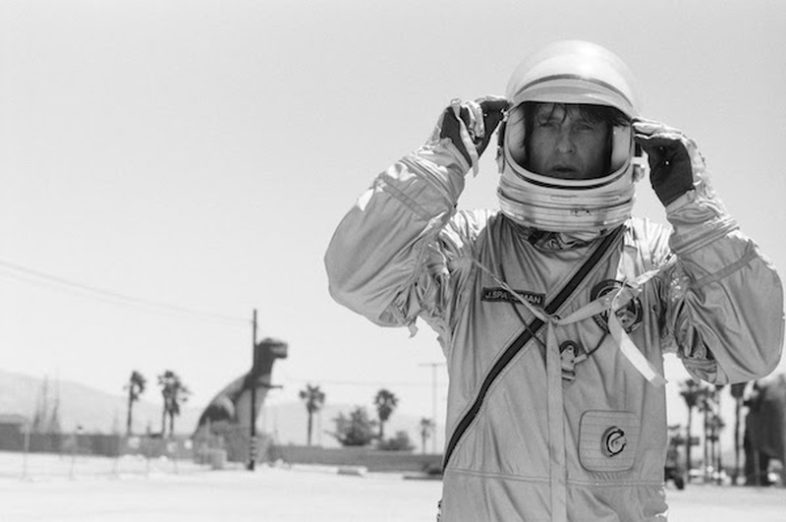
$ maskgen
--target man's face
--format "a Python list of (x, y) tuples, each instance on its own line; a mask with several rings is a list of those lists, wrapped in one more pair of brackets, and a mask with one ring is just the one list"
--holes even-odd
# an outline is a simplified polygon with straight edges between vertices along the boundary
[(581, 114), (578, 106), (542, 103), (536, 105), (531, 135), (528, 142), (529, 170), (539, 174), (562, 179), (593, 179), (604, 175), (609, 155), (608, 144), (609, 125), (605, 122), (592, 120)]

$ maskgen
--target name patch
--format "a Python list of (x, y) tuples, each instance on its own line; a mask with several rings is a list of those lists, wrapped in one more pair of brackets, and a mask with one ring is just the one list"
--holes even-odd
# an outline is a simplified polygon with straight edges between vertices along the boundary
[[(481, 301), (497, 302), (509, 302), (516, 303), (520, 301), (510, 292), (504, 288), (500, 287), (486, 287), (482, 288)], [(545, 298), (545, 294), (537, 293), (524, 290), (514, 290), (519, 297), (534, 305), (541, 306), (544, 304)]]

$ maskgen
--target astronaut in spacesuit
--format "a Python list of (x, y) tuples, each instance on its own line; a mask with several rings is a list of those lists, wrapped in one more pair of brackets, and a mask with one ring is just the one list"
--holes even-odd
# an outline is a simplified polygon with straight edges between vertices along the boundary
[[(742, 233), (709, 186), (704, 162), (694, 142), (675, 129), (640, 117), (630, 72), (619, 58), (604, 48), (587, 42), (570, 41), (553, 44), (527, 59), (513, 72), (505, 96), (453, 102), (441, 115), (434, 133), (425, 144), (381, 173), (339, 224), (324, 257), (333, 299), (382, 326), (413, 326), (419, 317), (437, 331), (450, 376), (443, 474), (442, 521), (575, 520), (666, 520), (663, 469), (667, 443), (662, 354), (674, 351), (692, 376), (717, 384), (751, 380), (770, 373), (779, 361), (783, 337), (783, 292), (778, 274), (752, 241)], [(467, 173), (474, 169), (498, 126), (499, 210), (456, 210)], [(648, 171), (653, 190), (664, 205), (670, 228), (631, 216), (636, 184)]]

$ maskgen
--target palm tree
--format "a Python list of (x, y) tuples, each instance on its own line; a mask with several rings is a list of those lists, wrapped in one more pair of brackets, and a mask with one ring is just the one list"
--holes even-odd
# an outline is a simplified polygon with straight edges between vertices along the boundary
[(734, 467), (733, 485), (736, 485), (740, 474), (740, 450), (741, 446), (740, 439), (741, 410), (743, 404), (743, 400), (747, 382), (732, 384), (731, 387), (731, 395), (735, 401), (735, 416), (734, 439), (735, 469)]
[(134, 402), (138, 401), (141, 394), (144, 392), (146, 384), (146, 378), (139, 372), (135, 370), (132, 372), (128, 382), (124, 387), (128, 392), (127, 424), (127, 435), (132, 435), (132, 411)]
[(166, 431), (166, 418), (169, 417), (169, 428), (170, 436), (174, 436), (174, 417), (180, 414), (180, 404), (187, 401), (187, 396), (191, 393), (177, 374), (170, 370), (166, 370), (164, 373), (158, 376), (158, 383), (162, 390), (162, 394), (164, 402), (164, 406), (162, 414), (162, 428), (161, 432), (163, 437)]
[(421, 439), (422, 447), (422, 453), (425, 454), (426, 452), (426, 445), (427, 441), (433, 434), (435, 429), (435, 425), (433, 420), (425, 417), (421, 419), (419, 425), (419, 431)]
[(693, 409), (697, 406), (701, 391), (700, 385), (694, 380), (689, 378), (681, 383), (681, 387), (680, 394), (683, 398), (688, 409), (688, 415), (686, 427), (686, 476), (688, 481), (690, 481), (691, 459), (691, 433)]
[(712, 443), (711, 450), (711, 454), (712, 466), (716, 473), (715, 478), (718, 484), (722, 483), (721, 471), (723, 470), (722, 463), (722, 453), (720, 445), (720, 433), (726, 425), (720, 413), (719, 405), (716, 407), (718, 411), (714, 411), (710, 417), (710, 438)]
[(304, 401), (308, 415), (307, 432), (307, 443), (310, 447), (312, 443), (313, 421), (313, 415), (322, 409), (325, 403), (325, 394), (318, 385), (314, 386), (307, 384), (305, 389), (301, 390), (299, 394), (300, 399)]
[(398, 402), (398, 398), (393, 393), (384, 388), (379, 390), (374, 399), (374, 403), (377, 410), (379, 421), (379, 440), (384, 441), (384, 424), (389, 418), (397, 406)]
[(722, 416), (721, 401), (723, 388), (726, 386), (722, 384), (716, 384), (713, 391), (713, 395), (715, 403), (715, 413), (712, 420), (712, 425), (714, 441), (715, 457), (715, 461), (714, 466), (718, 473), (717, 478), (718, 484), (722, 484), (723, 479), (721, 473), (723, 471), (722, 450), (720, 440), (720, 433), (727, 426)]
[(711, 386), (701, 386), (699, 390), (699, 395), (697, 400), (699, 410), (703, 415), (703, 445), (704, 477), (705, 481), (711, 480), (710, 470), (715, 465), (714, 459), (715, 430), (715, 420), (717, 410), (716, 389)]

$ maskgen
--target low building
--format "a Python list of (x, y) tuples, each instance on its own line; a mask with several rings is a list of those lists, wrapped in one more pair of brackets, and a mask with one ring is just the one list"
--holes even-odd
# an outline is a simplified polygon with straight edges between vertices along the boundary
[(19, 414), (0, 414), (0, 450), (13, 451), (20, 451), (24, 449), (24, 432), (30, 421), (27, 417)]

